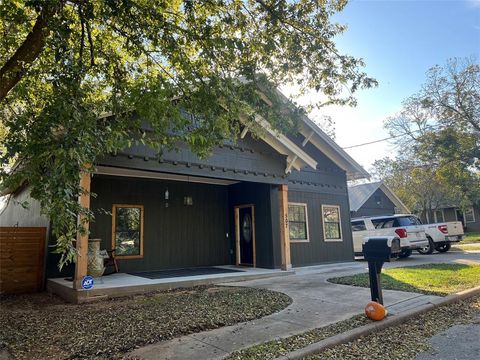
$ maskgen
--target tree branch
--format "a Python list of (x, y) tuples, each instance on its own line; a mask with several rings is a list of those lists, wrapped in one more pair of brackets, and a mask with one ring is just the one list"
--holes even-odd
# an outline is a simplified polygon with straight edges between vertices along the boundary
[(26, 70), (38, 57), (43, 50), (44, 45), (49, 32), (48, 25), (48, 19), (52, 17), (63, 5), (63, 1), (56, 6), (44, 7), (38, 17), (33, 28), (27, 36), (24, 41), (8, 61), (4, 65), (0, 70), (0, 101), (2, 101), (7, 95), (10, 90), (20, 81)]

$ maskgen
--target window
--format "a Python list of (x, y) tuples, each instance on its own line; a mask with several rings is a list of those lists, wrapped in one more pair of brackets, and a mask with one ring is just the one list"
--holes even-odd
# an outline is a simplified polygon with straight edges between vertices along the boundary
[(340, 207), (335, 205), (322, 205), (322, 213), (324, 229), (324, 237), (325, 241), (342, 241), (341, 224), (340, 211)]
[(352, 221), (351, 226), (352, 224), (352, 230), (353, 232), (366, 230), (366, 226), (364, 221), (362, 220), (360, 221)]
[(471, 207), (466, 210), (465, 209), (464, 215), (465, 223), (475, 222), (475, 218), (474, 211), (473, 207)]
[(375, 229), (390, 228), (394, 227), (395, 219), (393, 218), (384, 218), (382, 219), (372, 219), (372, 224), (374, 225)]
[(143, 205), (118, 205), (114, 204), (112, 211), (112, 247), (115, 251), (115, 256), (126, 258), (143, 258), (143, 229), (144, 209)]
[(288, 208), (289, 234), (291, 242), (309, 242), (308, 226), (307, 205), (300, 203), (289, 203)]
[(442, 209), (440, 210), (435, 210), (434, 213), (435, 222), (437, 223), (441, 222), (445, 222), (443, 210)]
[(404, 216), (400, 217), (391, 217), (376, 219), (372, 219), (372, 223), (376, 229), (381, 229), (398, 227), (418, 225), (421, 225), (421, 221), (415, 216)]

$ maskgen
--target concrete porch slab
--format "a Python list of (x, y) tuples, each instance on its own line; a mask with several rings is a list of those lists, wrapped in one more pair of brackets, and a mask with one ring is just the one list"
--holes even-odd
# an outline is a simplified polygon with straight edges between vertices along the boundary
[(58, 295), (70, 302), (75, 303), (81, 303), (93, 301), (110, 297), (119, 297), (144, 293), (154, 291), (205, 285), (217, 284), (268, 278), (295, 274), (294, 270), (283, 271), (278, 269), (272, 269), (237, 267), (232, 265), (216, 266), (216, 268), (226, 269), (241, 270), (242, 271), (216, 274), (185, 276), (156, 279), (150, 279), (143, 277), (130, 274), (122, 273), (113, 274), (94, 279), (95, 284), (93, 288), (89, 290), (74, 290), (72, 281), (67, 280), (64, 278), (47, 279), (47, 291)]

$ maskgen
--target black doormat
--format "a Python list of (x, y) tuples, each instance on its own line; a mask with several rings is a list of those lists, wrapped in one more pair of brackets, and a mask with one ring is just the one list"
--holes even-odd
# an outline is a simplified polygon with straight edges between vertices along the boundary
[(200, 267), (198, 268), (190, 268), (167, 270), (163, 270), (146, 272), (142, 272), (128, 273), (131, 275), (142, 277), (150, 279), (158, 279), (189, 276), (208, 275), (228, 273), (243, 272), (243, 270), (232, 269), (228, 269), (215, 267)]

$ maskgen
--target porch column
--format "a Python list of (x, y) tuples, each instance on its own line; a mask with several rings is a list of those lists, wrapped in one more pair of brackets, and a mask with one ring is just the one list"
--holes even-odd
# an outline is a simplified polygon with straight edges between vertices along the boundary
[(288, 185), (279, 185), (279, 206), (280, 228), (280, 236), (281, 258), (281, 266), (282, 270), (287, 270), (291, 269), (290, 244), (289, 232), (288, 213)]
[[(77, 233), (76, 243), (77, 257), (75, 267), (75, 272), (73, 284), (73, 289), (81, 289), (81, 281), (87, 274), (88, 253), (89, 223), (84, 216), (80, 216), (78, 220), (81, 225), (82, 223), (86, 231), (84, 234)], [(90, 196), (91, 174), (89, 173), (82, 172), (80, 176), (80, 187), (84, 189), (87, 193), (80, 196), (79, 201), (80, 206), (89, 209), (90, 207)]]

